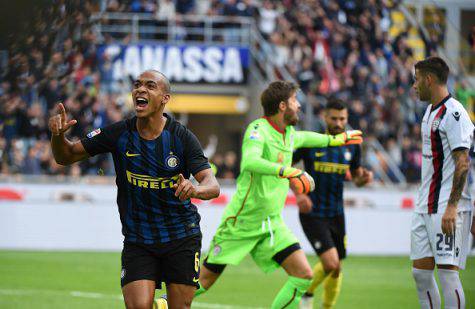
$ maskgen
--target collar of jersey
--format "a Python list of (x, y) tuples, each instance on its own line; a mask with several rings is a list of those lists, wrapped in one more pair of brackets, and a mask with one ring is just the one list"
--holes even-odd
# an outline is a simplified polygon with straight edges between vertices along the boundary
[(266, 116), (262, 117), (268, 121), (268, 122), (275, 130), (284, 135), (285, 134), (285, 130), (281, 130), (277, 125), (276, 123), (275, 123)]
[[(172, 116), (167, 114), (168, 113), (163, 113), (163, 116), (167, 117), (165, 118), (167, 119), (164, 127), (163, 130), (168, 130), (171, 123), (174, 119)], [(138, 131), (137, 128), (136, 124), (137, 120), (137, 116), (135, 116), (132, 118), (132, 122), (131, 129), (134, 131)], [(160, 135), (161, 137), (161, 134)]]
[(448, 100), (451, 98), (451, 94), (450, 93), (443, 99), (442, 100), (442, 101), (438, 103), (437, 104), (432, 106), (431, 111), (433, 111), (440, 107), (441, 106)]

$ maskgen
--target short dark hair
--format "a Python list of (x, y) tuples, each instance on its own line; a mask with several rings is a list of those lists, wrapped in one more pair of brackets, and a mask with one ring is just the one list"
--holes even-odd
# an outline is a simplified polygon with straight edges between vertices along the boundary
[(331, 109), (340, 110), (340, 111), (348, 108), (346, 103), (342, 100), (334, 97), (330, 97), (327, 101), (325, 108), (327, 110)]
[(277, 114), (280, 102), (287, 102), (290, 97), (299, 89), (298, 85), (292, 82), (284, 81), (275, 81), (270, 83), (268, 87), (262, 92), (261, 97), (261, 104), (263, 107), (265, 116), (271, 116)]
[(430, 57), (416, 63), (414, 68), (424, 74), (431, 73), (435, 75), (441, 84), (446, 84), (448, 79), (449, 71), (449, 67), (443, 59), (439, 57)]

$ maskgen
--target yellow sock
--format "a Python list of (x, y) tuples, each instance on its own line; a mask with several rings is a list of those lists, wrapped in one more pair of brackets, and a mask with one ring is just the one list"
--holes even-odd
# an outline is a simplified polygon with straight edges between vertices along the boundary
[(323, 265), (321, 262), (319, 262), (314, 266), (313, 271), (314, 275), (310, 286), (307, 290), (307, 293), (312, 294), (313, 294), (316, 288), (318, 287), (328, 274), (326, 274), (324, 270)]
[(341, 290), (341, 287), (343, 274), (340, 272), (338, 277), (333, 277), (332, 273), (326, 278), (324, 283), (323, 302), (323, 308), (326, 309), (333, 308), (336, 303), (337, 298)]

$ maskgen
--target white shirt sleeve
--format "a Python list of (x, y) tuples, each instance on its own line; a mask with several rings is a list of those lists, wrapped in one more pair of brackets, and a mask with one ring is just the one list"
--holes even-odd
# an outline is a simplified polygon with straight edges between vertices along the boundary
[(452, 151), (458, 148), (465, 148), (470, 149), (472, 143), (474, 128), (474, 126), (471, 121), (468, 114), (464, 108), (460, 105), (452, 109), (447, 110), (443, 127), (449, 143), (450, 150)]

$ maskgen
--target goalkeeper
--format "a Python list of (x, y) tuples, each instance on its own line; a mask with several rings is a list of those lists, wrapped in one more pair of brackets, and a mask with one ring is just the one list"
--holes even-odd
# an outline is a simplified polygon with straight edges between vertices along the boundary
[(293, 150), (297, 148), (339, 146), (350, 144), (358, 144), (362, 142), (361, 131), (350, 131), (333, 136), (304, 131), (295, 131), (293, 126), (297, 124), (300, 105), (296, 97), (298, 88), (295, 84), (283, 81), (277, 81), (270, 84), (260, 97), (265, 116), (252, 122), (245, 132), (242, 148), (241, 172), (237, 180), (236, 193), (226, 208), (220, 225), (211, 243), (209, 252), (204, 261), (199, 280), (200, 287), (195, 294), (195, 297), (207, 291), (215, 282), (228, 264), (237, 265), (249, 253), (260, 268), (265, 272), (270, 272), (281, 265), (290, 276), (273, 301), (272, 308), (297, 308), (301, 298), (311, 283), (312, 270), (296, 238), (286, 226), (281, 214), (289, 187), (289, 177), (305, 177), (300, 170), (291, 167)]

